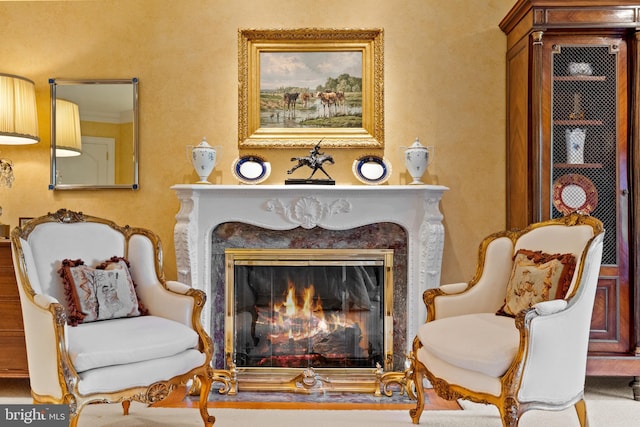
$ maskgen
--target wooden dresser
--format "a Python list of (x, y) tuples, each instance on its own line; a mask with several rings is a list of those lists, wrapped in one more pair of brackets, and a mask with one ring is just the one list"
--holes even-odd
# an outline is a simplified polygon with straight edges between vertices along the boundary
[(22, 317), (18, 290), (12, 263), (11, 247), (9, 239), (0, 239), (0, 377), (28, 377), (28, 370)]

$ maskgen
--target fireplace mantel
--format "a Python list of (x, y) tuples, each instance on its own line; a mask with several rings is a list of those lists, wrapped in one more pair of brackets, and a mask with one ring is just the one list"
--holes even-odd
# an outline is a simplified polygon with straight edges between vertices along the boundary
[[(172, 186), (180, 202), (174, 233), (178, 280), (205, 292), (209, 302), (211, 297), (211, 254), (212, 232), (220, 224), (228, 222), (240, 222), (274, 230), (288, 230), (300, 227), (307, 229), (318, 227), (333, 230), (346, 230), (366, 225), (384, 222), (396, 223), (407, 230), (408, 241), (407, 266), (407, 333), (409, 337), (415, 336), (418, 327), (426, 318), (425, 308), (421, 301), (423, 290), (439, 286), (444, 236), (443, 217), (439, 209), (439, 202), (447, 187), (431, 185), (406, 185), (363, 186), (341, 185), (332, 186), (314, 185), (295, 186), (277, 185), (224, 185), (183, 184)], [(211, 310), (203, 310), (203, 324), (207, 331), (210, 327)], [(412, 341), (408, 338), (407, 345), (411, 346)]]

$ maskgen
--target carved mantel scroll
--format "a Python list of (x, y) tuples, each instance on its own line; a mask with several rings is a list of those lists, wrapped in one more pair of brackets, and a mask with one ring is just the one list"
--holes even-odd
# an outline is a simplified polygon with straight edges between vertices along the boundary
[[(428, 185), (404, 186), (289, 186), (279, 185), (249, 186), (227, 185), (185, 185), (172, 186), (180, 202), (174, 233), (178, 276), (179, 280), (205, 292), (209, 302), (211, 295), (211, 242), (213, 230), (220, 224), (227, 222), (240, 222), (274, 230), (289, 230), (299, 227), (306, 229), (320, 227), (331, 230), (348, 230), (365, 225), (386, 222), (396, 223), (407, 230), (408, 240), (407, 303), (407, 336), (415, 336), (418, 327), (426, 318), (424, 306), (421, 301), (423, 290), (439, 286), (444, 236), (443, 217), (439, 209), (439, 202), (447, 187)], [(206, 308), (203, 312), (203, 326), (210, 328), (211, 310)]]
[(338, 199), (327, 202), (323, 202), (316, 197), (309, 197), (305, 196), (298, 199), (287, 201), (279, 199), (268, 200), (265, 205), (266, 210), (277, 214), (293, 224), (296, 224), (306, 229), (311, 229), (326, 221), (328, 217), (342, 213), (349, 213), (351, 210), (351, 205), (346, 199)]

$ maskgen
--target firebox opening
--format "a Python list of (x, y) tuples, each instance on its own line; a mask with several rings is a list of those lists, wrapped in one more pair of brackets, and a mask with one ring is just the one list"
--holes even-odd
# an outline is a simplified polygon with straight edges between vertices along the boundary
[(392, 333), (393, 329), (391, 312), (393, 304), (392, 274), (393, 250), (315, 249), (227, 249), (225, 253), (227, 268), (227, 319), (225, 323), (225, 350), (239, 370), (286, 368), (351, 369), (384, 367), (389, 370), (392, 359)]

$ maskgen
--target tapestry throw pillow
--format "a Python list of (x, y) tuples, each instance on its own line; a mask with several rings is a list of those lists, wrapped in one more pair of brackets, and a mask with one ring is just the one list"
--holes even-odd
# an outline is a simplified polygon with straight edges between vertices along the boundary
[(80, 323), (96, 321), (98, 318), (98, 307), (97, 298), (93, 281), (92, 269), (85, 265), (81, 259), (74, 260), (64, 259), (58, 272), (63, 281), (65, 297), (67, 302), (68, 309), (67, 314), (68, 325), (75, 326)]
[(68, 308), (68, 325), (77, 326), (78, 324), (110, 319), (126, 317), (134, 317), (147, 314), (147, 311), (139, 301), (129, 270), (129, 264), (123, 257), (114, 257), (94, 268), (87, 267), (82, 260), (63, 260), (62, 265), (58, 272), (63, 280)]
[(141, 302), (135, 290), (136, 286), (130, 273), (130, 263), (124, 258), (115, 256), (96, 267), (96, 273), (100, 278), (102, 286), (102, 292), (98, 292), (99, 320), (122, 317), (135, 317), (141, 315), (147, 315), (148, 311)]
[(548, 254), (541, 251), (535, 251), (520, 249), (515, 253), (512, 271), (508, 285), (504, 304), (497, 314), (514, 317), (520, 312), (531, 307), (538, 302), (547, 301), (554, 299), (564, 299), (567, 295), (576, 266), (576, 260), (574, 254)]

